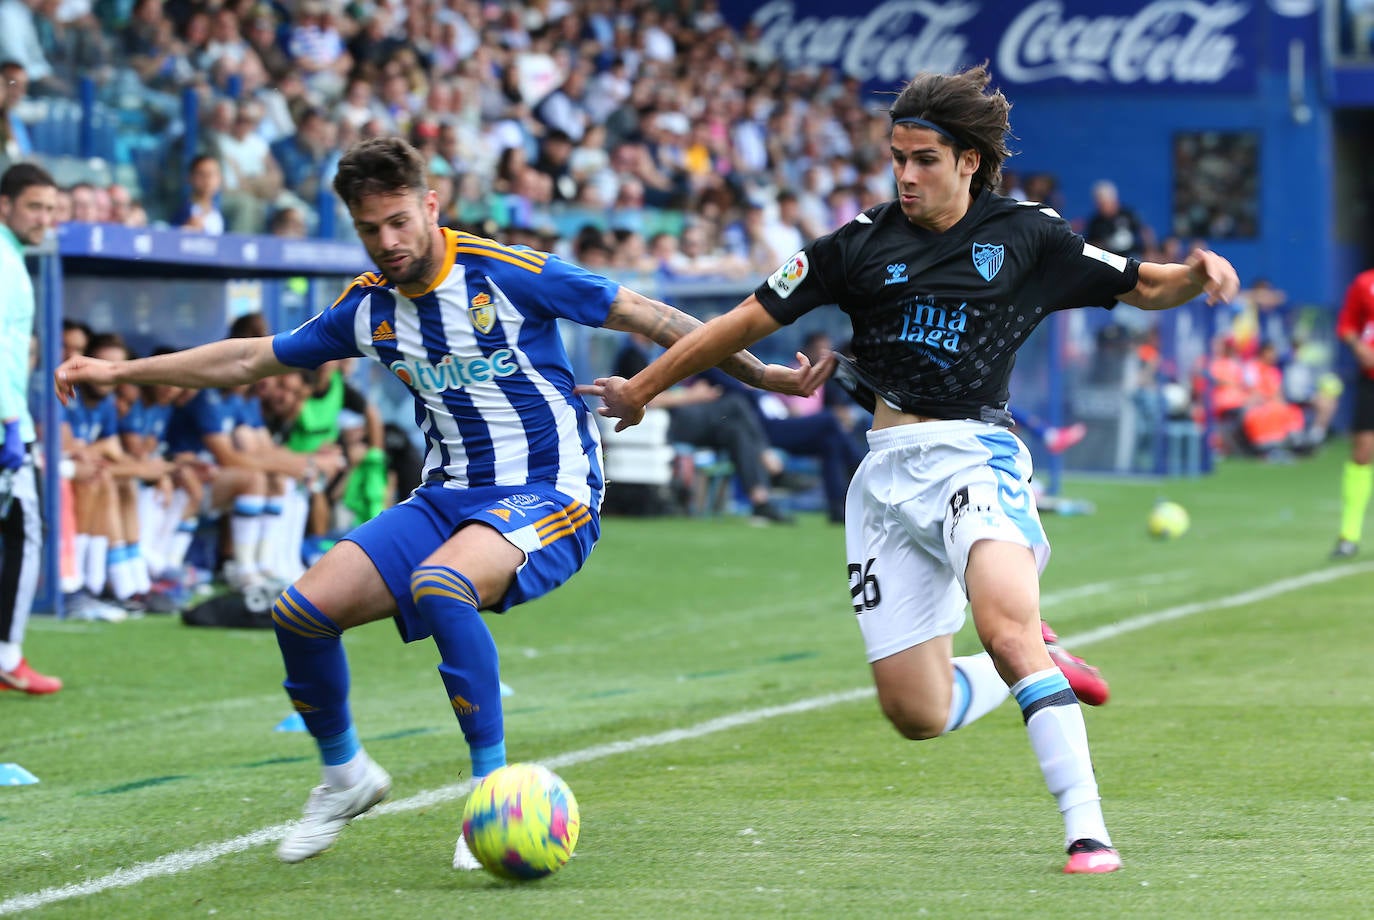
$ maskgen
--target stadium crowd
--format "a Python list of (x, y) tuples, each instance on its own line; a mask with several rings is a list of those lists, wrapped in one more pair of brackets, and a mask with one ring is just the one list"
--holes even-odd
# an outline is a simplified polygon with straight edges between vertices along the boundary
[[(165, 134), (171, 168), (124, 175), (118, 182), (76, 181), (59, 188), (57, 220), (176, 227), (195, 233), (352, 234), (329, 187), (343, 149), (361, 137), (402, 134), (424, 154), (444, 224), (559, 254), (614, 277), (723, 280), (749, 288), (804, 244), (893, 195), (885, 111), (860, 108), (860, 86), (828, 69), (789, 67), (771, 57), (755, 29), (730, 27), (713, 1), (593, 0), (502, 4), (470, 0), (397, 0), (363, 3), (287, 0), (73, 0), (60, 4), (0, 0), (0, 76), (5, 76), (2, 150), (12, 161), (35, 154), (29, 121), (36, 100), (70, 97), (84, 76), (106, 90), (132, 86), (147, 129)], [(74, 477), (67, 578), (75, 610), (104, 618), (181, 602), (207, 575), (183, 563), (205, 515), (223, 515), (224, 577), (237, 588), (289, 579), (323, 539), (338, 529), (329, 509), (348, 496), (352, 513), (365, 517), (412, 484), (403, 438), (390, 438), (376, 411), (345, 383), (344, 368), (262, 382), (252, 394), (151, 390), (88, 394), (70, 411), (64, 444)], [(770, 495), (791, 476), (787, 457), (813, 455), (830, 520), (842, 520), (843, 487), (863, 450), (843, 397), (790, 406), (702, 382), (674, 403), (679, 440), (725, 454), (761, 520), (790, 520)], [(1093, 186), (1095, 210), (1074, 222), (1090, 241), (1112, 251), (1168, 260), (1183, 250), (1178, 237), (1158, 238), (1119, 197), (1111, 181)], [(1002, 193), (1063, 207), (1055, 176), (1006, 172)], [(690, 405), (733, 406), (749, 438), (722, 438), (712, 425), (689, 430)], [(69, 323), (70, 347), (113, 356), (127, 352), (116, 330), (91, 330)], [(1325, 391), (1311, 389), (1303, 435), (1326, 427)], [(1260, 400), (1248, 392), (1216, 414), (1250, 412)], [(196, 100), (197, 124), (176, 123), (186, 93)], [(1280, 315), (1269, 299), (1250, 298), (1256, 316)], [(1214, 360), (1207, 374), (1231, 368)]]

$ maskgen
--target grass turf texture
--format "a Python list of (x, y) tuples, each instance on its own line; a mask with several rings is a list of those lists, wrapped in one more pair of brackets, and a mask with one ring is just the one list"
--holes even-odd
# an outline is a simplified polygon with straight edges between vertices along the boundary
[[(1366, 913), (1374, 849), (1371, 595), (1374, 577), (1357, 558), (1349, 577), (1115, 636), (1082, 651), (1112, 679), (1113, 702), (1087, 715), (1108, 820), (1127, 870), (1098, 879), (1062, 877), (1061, 827), (1011, 703), (965, 731), (920, 745), (899, 740), (868, 697), (560, 767), (582, 806), (582, 835), (574, 861), (554, 878), (519, 887), (448, 867), (463, 808), (458, 798), (354, 822), (331, 852), (298, 866), (280, 864), (267, 841), (178, 873), (62, 900), (27, 912), (26, 917), (430, 917), (877, 917), (881, 916), (1352, 917)], [(271, 633), (188, 629), (165, 617), (114, 625), (37, 619), (26, 646), (36, 666), (62, 674), (68, 688), (51, 700), (0, 694), (0, 761), (17, 761), (42, 778), (39, 785), (0, 788), (0, 903), (293, 821), (319, 772), (308, 736), (271, 731), (289, 711)], [(840, 529), (811, 517), (795, 528), (752, 529), (740, 520), (607, 520), (603, 542), (584, 572), (548, 599), (489, 621), (502, 651), (510, 756), (535, 761), (870, 684), (849, 606)], [(1056, 551), (1043, 581), (1045, 617), (1066, 637), (1148, 612), (1227, 597), (1286, 578), (1330, 569), (1343, 443), (1291, 467), (1230, 462), (1211, 478), (1161, 483), (1067, 480), (1066, 493), (1096, 502), (1096, 515), (1044, 519)], [(403, 647), (385, 622), (348, 634), (358, 727), (371, 753), (394, 775), (393, 801), (454, 783), (468, 761), (426, 644)], [(1187, 507), (1193, 527), (1180, 541), (1157, 542), (1144, 533), (1150, 505), (1163, 495)], [(958, 647), (975, 647), (967, 628)]]

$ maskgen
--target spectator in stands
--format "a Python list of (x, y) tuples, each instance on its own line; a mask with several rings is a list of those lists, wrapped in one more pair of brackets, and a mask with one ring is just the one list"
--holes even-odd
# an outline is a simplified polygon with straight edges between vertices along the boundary
[(222, 180), (221, 168), (218, 160), (211, 154), (202, 154), (192, 159), (189, 170), (189, 194), (186, 201), (172, 218), (172, 225), (183, 230), (211, 235), (222, 235), (226, 228), (224, 217), (219, 207), (219, 196)]
[(0, 62), (0, 131), (0, 144), (3, 148), (3, 152), (11, 161), (29, 157), (33, 152), (33, 146), (27, 125), (20, 117), (19, 109), (27, 94), (29, 79), (24, 66), (17, 61), (7, 60)]
[(574, 145), (573, 139), (561, 129), (554, 128), (546, 135), (540, 145), (540, 154), (533, 168), (548, 177), (553, 193), (553, 200), (561, 202), (570, 202), (577, 198), (578, 184), (570, 173), (570, 160)]
[(308, 230), (306, 218), (299, 207), (289, 205), (277, 209), (273, 214), (269, 222), (267, 231), (270, 235), (288, 238), (301, 238), (306, 236)]
[[(770, 445), (759, 418), (747, 397), (733, 389), (728, 390), (703, 376), (661, 393), (649, 407), (667, 409), (670, 419), (668, 436), (671, 441), (714, 450), (726, 456), (733, 466), (741, 488), (750, 503), (752, 518), (761, 523), (794, 523), (793, 517), (772, 501), (767, 455)], [(632, 334), (626, 338), (614, 362), (612, 374), (628, 378), (648, 366), (653, 342), (644, 335)]]
[(326, 98), (337, 98), (353, 65), (353, 61), (334, 22), (334, 15), (327, 3), (322, 0), (303, 0), (297, 7), (295, 20), (287, 41), (287, 50), (295, 66), (304, 73), (307, 85)]
[(1088, 218), (1083, 234), (1087, 242), (1107, 251), (1136, 258), (1144, 258), (1147, 251), (1153, 251), (1155, 246), (1154, 234), (1148, 226), (1141, 221), (1134, 211), (1121, 204), (1116, 184), (1108, 180), (1100, 180), (1091, 187), (1096, 210)]
[(248, 13), (245, 36), (250, 49), (257, 57), (270, 82), (276, 84), (293, 72), (290, 58), (279, 39), (277, 14), (272, 5), (266, 2), (258, 2)]
[(55, 73), (46, 53), (39, 33), (35, 11), (38, 5), (37, 0), (0, 0), (0, 59), (16, 62), (24, 68), (32, 82), (31, 88), (38, 95), (56, 95), (66, 93), (70, 88)]
[(590, 123), (585, 106), (588, 74), (588, 64), (584, 61), (576, 61), (571, 66), (561, 84), (541, 101), (534, 110), (536, 117), (551, 132), (560, 134), (571, 143), (577, 143), (582, 139)]
[(327, 180), (326, 172), (335, 160), (334, 145), (337, 133), (333, 124), (322, 109), (311, 107), (302, 111), (294, 135), (280, 139), (271, 146), (272, 157), (279, 165), (285, 186), (306, 202), (315, 202), (325, 187), (323, 182)]
[(650, 252), (644, 236), (634, 229), (619, 227), (610, 230), (612, 258), (611, 265), (618, 273), (643, 274), (651, 274), (657, 269), (657, 262)]
[(217, 136), (215, 143), (223, 171), (223, 194), (221, 203), (228, 229), (243, 233), (260, 232), (265, 224), (268, 208), (282, 188), (282, 172), (267, 143), (258, 130), (264, 118), (263, 106), (255, 100), (248, 99), (238, 103), (230, 131)]
[(146, 224), (146, 213), (143, 214), (143, 224), (134, 223), (139, 219), (135, 208), (141, 208), (130, 190), (122, 184), (116, 182), (109, 185), (104, 190), (109, 202), (107, 221), (125, 226), (140, 226)]
[(76, 222), (99, 223), (101, 218), (98, 200), (95, 187), (91, 182), (82, 181), (73, 184), (68, 190), (71, 197), (72, 207), (71, 219)]

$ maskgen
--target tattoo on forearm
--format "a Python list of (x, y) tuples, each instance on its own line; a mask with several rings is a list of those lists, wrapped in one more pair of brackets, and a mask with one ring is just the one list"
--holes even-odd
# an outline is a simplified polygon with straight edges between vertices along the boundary
[[(668, 304), (635, 294), (622, 293), (613, 300), (606, 325), (611, 325), (636, 331), (665, 347), (670, 347), (677, 341), (703, 324), (700, 320)], [(722, 360), (718, 366), (727, 373), (746, 384), (756, 386), (762, 382), (765, 365), (749, 352), (740, 351)]]

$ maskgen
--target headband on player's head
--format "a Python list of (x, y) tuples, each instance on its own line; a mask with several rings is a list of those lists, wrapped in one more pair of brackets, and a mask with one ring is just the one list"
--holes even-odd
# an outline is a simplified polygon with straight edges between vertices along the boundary
[(938, 124), (916, 116), (905, 116), (893, 119), (893, 124), (911, 124), (930, 129), (950, 141), (959, 150), (972, 149), (971, 145), (965, 143), (953, 134)]

